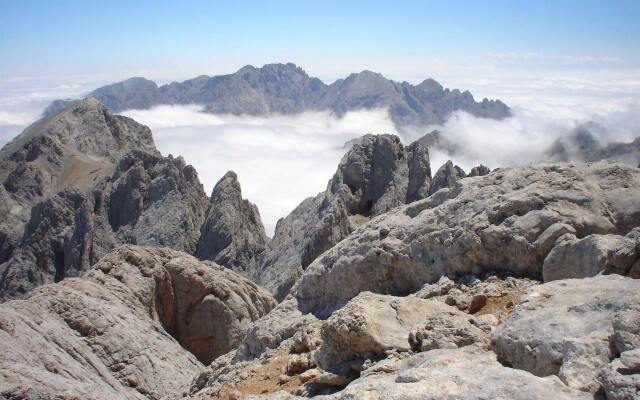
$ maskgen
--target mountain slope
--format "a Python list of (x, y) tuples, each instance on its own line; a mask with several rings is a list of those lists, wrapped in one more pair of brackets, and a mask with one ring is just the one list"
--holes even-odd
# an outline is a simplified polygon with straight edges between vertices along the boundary
[(36, 286), (79, 275), (110, 250), (123, 243), (164, 246), (191, 253), (195, 252), (207, 204), (207, 198), (193, 168), (187, 165), (182, 158), (164, 157), (155, 149), (150, 129), (128, 118), (114, 115), (104, 105), (90, 97), (35, 123), (3, 148), (0, 156), (0, 299), (22, 297)]
[[(260, 68), (245, 66), (233, 74), (210, 77), (204, 75), (182, 82), (175, 82), (158, 87), (154, 82), (141, 78), (134, 78), (99, 88), (89, 94), (115, 111), (130, 109), (143, 109), (162, 104), (202, 104), (206, 112), (218, 114), (251, 115), (294, 114), (306, 111), (329, 110), (339, 117), (352, 110), (385, 108), (389, 110), (390, 116), (397, 126), (442, 124), (452, 112), (462, 110), (479, 117), (501, 119), (510, 116), (510, 109), (499, 100), (484, 99), (480, 102), (476, 102), (470, 92), (445, 89), (433, 79), (428, 79), (417, 85), (413, 85), (406, 82), (399, 83), (385, 78), (379, 74), (369, 71), (352, 74), (329, 85), (325, 84), (317, 78), (309, 77), (304, 70), (290, 63), (286, 64), (268, 64)], [(45, 115), (50, 115), (70, 105), (72, 101), (57, 100), (45, 111)]]

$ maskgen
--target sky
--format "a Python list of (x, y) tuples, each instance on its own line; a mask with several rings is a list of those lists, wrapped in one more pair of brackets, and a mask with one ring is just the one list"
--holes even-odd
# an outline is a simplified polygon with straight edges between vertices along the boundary
[[(466, 169), (483, 162), (491, 167), (536, 162), (550, 143), (585, 121), (599, 121), (611, 134), (606, 140), (630, 140), (640, 134), (640, 1), (322, 1), (111, 1), (107, 2), (0, 0), (0, 146), (37, 119), (52, 99), (79, 97), (102, 85), (139, 75), (163, 83), (200, 76), (231, 73), (248, 64), (258, 66), (273, 62), (293, 62), (327, 83), (367, 68), (395, 80), (417, 83), (430, 76), (449, 88), (469, 89), (476, 98), (499, 98), (512, 107), (515, 116), (503, 121), (485, 120), (456, 112), (443, 126), (419, 127), (412, 133), (403, 133), (405, 143), (436, 127), (465, 145), (453, 160)], [(157, 145), (163, 154), (181, 155), (196, 168), (207, 192), (228, 169), (237, 171), (245, 197), (258, 204), (268, 232), (272, 232), (276, 222), (302, 200), (323, 190), (345, 151), (344, 142), (366, 133), (397, 133), (384, 109), (350, 113), (342, 120), (322, 112), (286, 117), (255, 118), (205, 115), (196, 105), (179, 107), (162, 106), (149, 110), (128, 110), (123, 113), (151, 127)], [(452, 155), (431, 153), (433, 170)]]

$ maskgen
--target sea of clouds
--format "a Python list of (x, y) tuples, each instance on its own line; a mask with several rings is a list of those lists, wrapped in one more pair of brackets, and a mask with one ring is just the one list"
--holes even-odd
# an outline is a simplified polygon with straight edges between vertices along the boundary
[[(297, 115), (260, 117), (202, 114), (200, 106), (160, 106), (147, 110), (130, 110), (120, 113), (151, 127), (158, 148), (165, 155), (183, 156), (187, 162), (195, 167), (208, 194), (228, 169), (238, 173), (244, 197), (257, 204), (268, 233), (272, 234), (278, 219), (285, 216), (306, 197), (313, 196), (325, 189), (341, 158), (347, 150), (344, 143), (368, 133), (396, 133), (406, 144), (437, 128), (446, 139), (457, 146), (454, 155), (436, 149), (431, 151), (432, 173), (449, 158), (466, 170), (482, 163), (492, 168), (533, 163), (544, 159), (544, 153), (558, 137), (566, 135), (582, 123), (593, 121), (604, 127), (607, 134), (599, 138), (602, 142), (619, 141), (627, 142), (640, 135), (640, 81), (600, 82), (599, 86), (573, 80), (539, 80), (526, 84), (522, 81), (503, 82), (480, 80), (460, 83), (473, 92), (500, 98), (512, 107), (513, 116), (500, 121), (478, 118), (463, 112), (454, 113), (446, 123), (440, 126), (412, 127), (397, 131), (386, 110), (355, 111), (338, 118), (328, 112), (309, 112)], [(14, 137), (28, 124), (35, 121), (53, 98), (79, 97), (98, 85), (44, 85), (40, 82), (3, 82), (0, 87), (0, 145)]]

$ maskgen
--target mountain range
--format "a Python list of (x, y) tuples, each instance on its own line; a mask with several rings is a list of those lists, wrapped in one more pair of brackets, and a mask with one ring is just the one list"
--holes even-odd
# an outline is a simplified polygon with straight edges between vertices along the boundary
[[(446, 89), (433, 79), (427, 79), (415, 86), (407, 82), (400, 83), (385, 78), (381, 74), (365, 70), (359, 73), (353, 73), (328, 85), (317, 78), (311, 77), (302, 69), (291, 63), (283, 64), (267, 64), (260, 68), (246, 66), (232, 74), (209, 77), (204, 75), (188, 80), (159, 86), (154, 82), (144, 78), (136, 77), (96, 89), (86, 96), (95, 98), (115, 112), (130, 109), (144, 109), (163, 104), (201, 104), (205, 112), (217, 114), (251, 115), (294, 114), (306, 111), (330, 111), (339, 117), (350, 111), (365, 109), (388, 108), (390, 117), (397, 126), (443, 124), (453, 111), (464, 111), (478, 117), (502, 119), (511, 115), (509, 107), (499, 100), (484, 99), (478, 103), (469, 91)], [(73, 100), (55, 100), (44, 112), (45, 116), (51, 115), (68, 106)]]

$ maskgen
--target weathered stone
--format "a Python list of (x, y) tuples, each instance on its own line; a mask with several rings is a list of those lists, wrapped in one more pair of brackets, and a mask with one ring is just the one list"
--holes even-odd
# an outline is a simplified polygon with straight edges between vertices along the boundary
[[(481, 275), (492, 271), (507, 275), (541, 278), (545, 259), (559, 237), (573, 230), (578, 238), (592, 234), (608, 234), (625, 235), (640, 223), (640, 170), (609, 162), (601, 162), (587, 165), (563, 164), (545, 164), (529, 167), (505, 168), (486, 176), (459, 180), (454, 192), (444, 189), (426, 199), (393, 210), (370, 221), (317, 259), (309, 266), (292, 291), (303, 311), (325, 317), (362, 291), (404, 295), (417, 291), (426, 283), (435, 282), (443, 276)], [(389, 233), (381, 238), (381, 229)]]
[(421, 199), (427, 195), (430, 179), (428, 149), (417, 143), (404, 147), (396, 135), (364, 135), (343, 158), (326, 191), (313, 198), (306, 199), (289, 215), (278, 222), (273, 239), (255, 281), (267, 288), (280, 300), (287, 295), (291, 287), (311, 262), (350, 234), (359, 225), (357, 221), (378, 215), (407, 202)]
[(439, 189), (446, 188), (453, 189), (458, 181), (466, 176), (464, 171), (458, 166), (454, 166), (451, 160), (449, 160), (442, 166), (441, 166), (433, 177), (433, 180), (429, 189), (429, 195), (436, 193)]
[(150, 129), (128, 118), (114, 115), (95, 99), (87, 99), (51, 117), (36, 122), (2, 149), (0, 161), (0, 180), (4, 180), (0, 198), (6, 200), (5, 207), (0, 207), (0, 299), (22, 297), (36, 286), (75, 276), (86, 270), (108, 252), (122, 243), (166, 246), (193, 254), (199, 238), (207, 200), (194, 168), (186, 165), (182, 158), (164, 157), (155, 149)]
[(462, 349), (441, 349), (416, 354), (404, 360), (391, 373), (378, 373), (367, 375), (350, 383), (344, 390), (327, 397), (329, 399), (352, 399), (357, 398), (388, 399), (424, 399), (433, 400), (449, 398), (462, 399), (489, 399), (540, 400), (552, 399), (581, 400), (593, 399), (590, 395), (567, 387), (556, 377), (541, 378), (524, 371), (504, 367), (496, 361), (495, 354), (470, 346)]
[(543, 267), (543, 275), (545, 282), (560, 279), (582, 278), (594, 276), (600, 273), (615, 273), (623, 275), (629, 275), (634, 264), (640, 260), (640, 228), (636, 228), (624, 236), (610, 234), (606, 235), (592, 234), (581, 239), (564, 237), (552, 250), (546, 258)]
[[(338, 364), (354, 359), (383, 358), (387, 350), (409, 351), (413, 345), (420, 349), (420, 345), (429, 342), (432, 348), (438, 348), (449, 343), (463, 346), (486, 341), (488, 337), (486, 332), (473, 325), (473, 317), (463, 313), (438, 301), (421, 299), (414, 297), (401, 298), (364, 292), (353, 299), (341, 309), (335, 312), (322, 325), (322, 335), (323, 343), (315, 354), (316, 364), (326, 370)], [(443, 321), (448, 325), (442, 326)]]
[[(616, 344), (616, 319), (619, 331), (624, 323), (620, 323), (620, 315), (626, 315), (625, 320), (640, 319), (640, 281), (615, 275), (581, 279), (556, 281), (533, 287), (527, 290), (512, 315), (492, 333), (492, 347), (501, 360), (516, 368), (525, 370), (539, 376), (558, 375), (570, 386), (593, 393), (597, 392), (602, 384), (598, 380), (599, 371), (616, 355), (612, 351)], [(639, 338), (631, 332), (622, 342), (630, 342)]]
[(61, 396), (104, 399), (123, 398), (159, 398), (180, 392), (189, 383), (202, 367), (198, 359), (205, 363), (237, 346), (250, 322), (267, 313), (276, 304), (271, 296), (251, 282), (228, 270), (211, 263), (202, 263), (189, 255), (171, 250), (132, 246), (124, 246), (104, 257), (84, 278), (69, 278), (60, 283), (40, 287), (26, 300), (9, 301), (0, 306), (0, 393), (18, 394), (28, 387), (35, 395), (51, 398)]
[(240, 185), (234, 172), (229, 171), (218, 182), (214, 187), (205, 220), (202, 226), (196, 256), (201, 259), (210, 260), (235, 271), (251, 279), (255, 279), (263, 254), (267, 248), (268, 241), (257, 206), (242, 198)]

